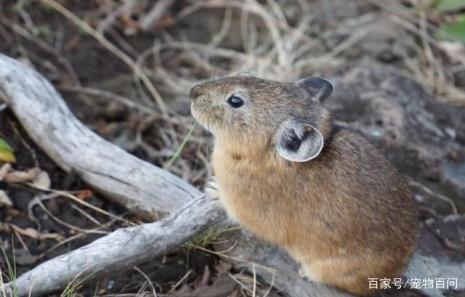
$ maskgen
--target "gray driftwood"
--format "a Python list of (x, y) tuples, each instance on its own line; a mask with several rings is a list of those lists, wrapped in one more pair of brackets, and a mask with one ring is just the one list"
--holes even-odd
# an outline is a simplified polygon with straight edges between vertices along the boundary
[[(119, 269), (123, 270), (142, 262), (151, 260), (155, 256), (170, 250), (223, 218), (223, 212), (213, 207), (210, 199), (204, 199), (202, 193), (179, 178), (146, 162), (140, 160), (101, 138), (87, 128), (74, 117), (60, 96), (46, 79), (33, 70), (12, 59), (0, 54), (0, 99), (7, 103), (32, 139), (58, 164), (66, 171), (75, 170), (83, 180), (116, 202), (126, 206), (132, 211), (152, 216), (159, 212), (174, 213), (159, 222), (118, 230), (83, 247), (61, 256), (45, 262), (19, 277), (16, 281), (21, 296), (27, 295), (32, 284), (32, 295), (40, 295), (62, 288), (79, 275), (91, 275), (97, 277)], [(248, 268), (292, 297), (313, 296), (339, 297), (348, 295), (337, 290), (302, 280), (298, 275), (297, 266), (283, 251), (262, 242), (246, 232), (240, 232), (235, 238), (237, 244), (230, 254), (235, 260), (235, 265)], [(435, 273), (442, 273), (453, 276), (465, 275), (465, 265), (450, 264), (416, 253), (412, 261), (407, 276), (412, 277), (428, 276), (432, 266), (439, 266)], [(431, 296), (442, 296), (440, 291), (426, 293)], [(11, 290), (11, 284), (7, 284), (7, 289)], [(458, 284), (463, 289), (464, 283)]]

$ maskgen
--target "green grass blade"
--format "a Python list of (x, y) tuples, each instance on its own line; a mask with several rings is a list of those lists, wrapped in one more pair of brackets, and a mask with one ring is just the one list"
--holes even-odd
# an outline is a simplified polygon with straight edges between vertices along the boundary
[(178, 159), (181, 153), (191, 136), (197, 124), (194, 121), (194, 123), (190, 129), (180, 145), (176, 151), (171, 158), (167, 161), (163, 167), (166, 169), (170, 168), (174, 162)]
[(443, 12), (457, 11), (461, 9), (465, 8), (465, 1), (463, 0), (438, 0), (435, 7), (438, 11)]
[(462, 42), (465, 43), (465, 15), (460, 15), (456, 20), (456, 21), (450, 24), (446, 24), (442, 25), (439, 33), (439, 37), (446, 39), (453, 40), (457, 40)]

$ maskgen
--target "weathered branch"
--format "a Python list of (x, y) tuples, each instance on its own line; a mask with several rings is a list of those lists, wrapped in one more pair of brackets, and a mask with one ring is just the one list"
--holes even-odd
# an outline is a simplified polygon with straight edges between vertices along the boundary
[[(159, 222), (118, 230), (84, 247), (43, 263), (17, 279), (20, 295), (26, 295), (33, 284), (32, 294), (41, 294), (62, 288), (78, 274), (98, 276), (115, 269), (123, 269), (142, 262), (173, 248), (197, 233), (220, 220), (223, 214), (211, 206), (210, 200), (195, 201), (188, 209), (184, 206), (194, 199), (203, 196), (201, 192), (175, 176), (146, 162), (140, 160), (101, 138), (87, 128), (74, 117), (59, 95), (45, 78), (29, 68), (7, 57), (0, 54), (0, 98), (8, 104), (33, 140), (56, 162), (65, 170), (74, 170), (89, 184), (106, 195), (114, 201), (127, 207), (132, 211), (152, 216), (156, 211), (173, 212), (184, 207), (180, 211)], [(297, 265), (283, 252), (277, 248), (267, 245), (245, 232), (237, 236), (237, 244), (230, 254), (236, 261), (236, 265), (247, 267), (291, 296), (322, 296), (335, 297), (348, 295), (337, 290), (302, 280), (297, 273)], [(448, 263), (416, 253), (407, 273), (407, 277), (416, 277), (442, 275), (459, 277), (465, 274), (465, 264)], [(442, 296), (440, 291), (425, 291), (429, 296)], [(439, 266), (434, 275), (430, 275), (430, 267)], [(459, 283), (459, 288), (464, 288), (465, 284)]]
[[(18, 278), (15, 282), (19, 296), (26, 296), (31, 292), (35, 295), (41, 295), (62, 289), (72, 282), (77, 283), (86, 278), (101, 275), (118, 270), (128, 269), (150, 259), (167, 252), (177, 247), (194, 235), (219, 222), (225, 218), (224, 212), (215, 208), (209, 200), (203, 197), (190, 203), (177, 212), (160, 221), (117, 230), (87, 245), (43, 263)], [(12, 288), (10, 283), (7, 287), (10, 293)]]
[(65, 171), (74, 170), (84, 181), (88, 183), (111, 199), (123, 205), (133, 212), (154, 217), (156, 212), (172, 212), (194, 198), (201, 196), (201, 192), (168, 172), (139, 159), (103, 139), (83, 125), (70, 111), (60, 96), (49, 82), (37, 72), (10, 58), (0, 54), (0, 96), (14, 112), (20, 122), (31, 138), (52, 159)]

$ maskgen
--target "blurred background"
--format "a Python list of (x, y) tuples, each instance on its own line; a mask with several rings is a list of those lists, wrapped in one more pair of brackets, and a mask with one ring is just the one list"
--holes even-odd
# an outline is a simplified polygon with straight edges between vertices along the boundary
[[(465, 0), (211, 0), (112, 0), (90, 1), (66, 0), (0, 0), (0, 52), (26, 63), (48, 78), (59, 91), (78, 118), (100, 135), (135, 155), (172, 172), (201, 189), (212, 173), (209, 161), (212, 137), (195, 125), (190, 113), (189, 90), (194, 84), (210, 79), (245, 73), (272, 80), (291, 81), (310, 75), (323, 75), (335, 82), (336, 92), (325, 104), (333, 113), (337, 124), (358, 131), (373, 141), (408, 179), (416, 198), (421, 214), (425, 252), (461, 260), (465, 259), (465, 79)], [(144, 221), (102, 198), (72, 174), (66, 174), (35, 146), (5, 105), (0, 105), (0, 162), (11, 162), (20, 177), (14, 181), (0, 180), (0, 232), (3, 254), (1, 267), (5, 282), (48, 259), (85, 244), (119, 227), (134, 225)], [(256, 283), (248, 272), (233, 270), (230, 260), (218, 254), (228, 230), (211, 230), (173, 253), (132, 270), (82, 284), (73, 284), (60, 296), (154, 296), (154, 290), (161, 296), (282, 296), (278, 289), (264, 283)], [(41, 192), (26, 185), (31, 180), (65, 192), (36, 199)]]

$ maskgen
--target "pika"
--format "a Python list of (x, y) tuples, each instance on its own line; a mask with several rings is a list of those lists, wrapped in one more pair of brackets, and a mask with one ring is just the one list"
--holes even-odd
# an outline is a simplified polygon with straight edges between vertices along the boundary
[(288, 83), (265, 80), (249, 76), (238, 76), (210, 81), (193, 87), (190, 93), (192, 114), (203, 127), (212, 133), (215, 139), (212, 162), (218, 185), (219, 198), (229, 216), (258, 236), (283, 248), (302, 265), (303, 270), (309, 279), (331, 285), (357, 295), (367, 296), (377, 292), (369, 288), (369, 279), (389, 279), (400, 278), (408, 263), (415, 246), (417, 229), (417, 214), (414, 200), (404, 179), (381, 153), (362, 136), (348, 130), (336, 128), (332, 123), (330, 112), (322, 104), (333, 92), (333, 84), (321, 77), (311, 77)]

